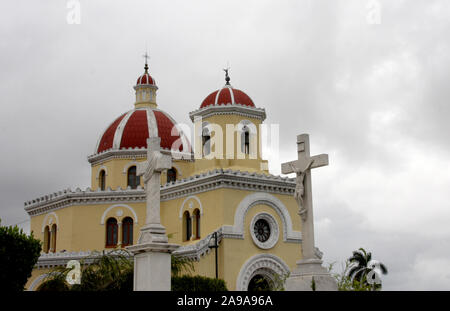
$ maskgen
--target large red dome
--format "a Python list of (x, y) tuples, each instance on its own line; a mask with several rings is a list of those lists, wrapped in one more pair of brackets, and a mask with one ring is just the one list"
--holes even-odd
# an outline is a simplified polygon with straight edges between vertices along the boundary
[[(172, 149), (178, 151), (190, 152), (190, 147), (188, 139), (176, 128), (176, 123), (167, 113), (155, 108), (146, 107), (142, 108), (137, 108), (127, 112), (120, 116), (113, 122), (108, 127), (102, 134), (94, 152), (98, 153), (112, 149), (116, 150), (120, 149), (137, 148), (147, 148), (147, 139), (150, 136), (155, 137), (159, 136), (161, 139), (161, 148), (168, 149)], [(175, 141), (181, 137), (182, 144), (178, 147), (173, 145)]]
[(221, 89), (217, 90), (206, 97), (199, 108), (203, 108), (209, 106), (214, 106), (232, 104), (254, 107), (255, 106), (252, 100), (247, 94), (240, 90), (234, 88), (230, 85), (226, 85)]

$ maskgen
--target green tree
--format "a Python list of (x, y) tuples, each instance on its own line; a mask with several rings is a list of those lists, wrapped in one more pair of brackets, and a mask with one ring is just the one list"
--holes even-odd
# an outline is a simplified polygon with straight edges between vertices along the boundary
[[(371, 285), (365, 283), (365, 277), (363, 277), (363, 282), (361, 282), (357, 280), (351, 278), (348, 273), (351, 265), (349, 261), (347, 260), (342, 270), (342, 273), (334, 273), (333, 275), (335, 278), (337, 282), (339, 292), (340, 291), (368, 291), (372, 290), (372, 286), (369, 286)], [(330, 264), (329, 268), (330, 274), (333, 266), (333, 264)]]
[(37, 239), (34, 238), (33, 233), (29, 235), (25, 234), (18, 226), (1, 226), (1, 219), (0, 221), (0, 289), (7, 291), (23, 291), (26, 283), (32, 272), (34, 266), (39, 258), (41, 250), (41, 242)]
[[(378, 267), (381, 272), (384, 275), (388, 273), (388, 271), (386, 267), (383, 263), (372, 260), (372, 256), (371, 252), (366, 252), (365, 248), (359, 248), (359, 250), (353, 251), (353, 255), (347, 260), (350, 262), (351, 266), (348, 274), (350, 278), (359, 282), (368, 286), (367, 277), (368, 273)], [(381, 284), (377, 285), (374, 285), (375, 289), (381, 289)]]

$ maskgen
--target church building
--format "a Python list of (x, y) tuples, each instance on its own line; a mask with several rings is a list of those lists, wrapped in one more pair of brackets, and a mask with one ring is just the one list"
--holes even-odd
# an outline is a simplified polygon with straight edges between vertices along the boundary
[[(93, 252), (123, 249), (136, 243), (146, 218), (146, 199), (143, 181), (137, 173), (138, 163), (147, 160), (147, 137), (160, 137), (161, 153), (173, 156), (173, 166), (161, 174), (161, 220), (169, 237), (169, 242), (180, 245), (174, 254), (192, 259), (196, 274), (213, 278), (217, 275), (225, 281), (229, 290), (249, 290), (259, 278), (271, 287), (279, 276), (286, 275), (295, 268), (297, 259), (302, 258), (301, 249), (302, 236), (298, 206), (293, 196), (296, 184), (295, 179), (270, 175), (267, 160), (263, 160), (259, 146), (260, 126), (266, 118), (265, 109), (260, 107), (243, 91), (231, 86), (228, 72), (223, 86), (205, 97), (201, 103), (193, 103), (189, 117), (195, 125), (195, 140), (190, 138), (157, 100), (158, 87), (146, 64), (143, 72), (134, 85), (135, 95), (134, 106), (113, 120), (104, 120), (105, 130), (99, 134), (93, 154), (86, 157), (91, 167), (91, 186), (83, 190), (79, 188), (59, 191), (25, 202), (25, 210), (31, 218), (31, 232), (44, 243), (42, 253), (26, 286), (27, 290), (35, 290), (54, 267), (67, 265), (67, 261), (88, 258)], [(211, 247), (213, 236), (217, 236), (217, 249)], [(220, 131), (224, 140), (214, 140)], [(95, 141), (85, 142), (94, 145)]]

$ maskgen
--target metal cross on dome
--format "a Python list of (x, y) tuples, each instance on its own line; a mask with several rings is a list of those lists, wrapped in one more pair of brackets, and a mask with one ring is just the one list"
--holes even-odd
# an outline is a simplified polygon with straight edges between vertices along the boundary
[(147, 52), (142, 56), (143, 58), (144, 56), (145, 60), (146, 65), (148, 62), (148, 60), (150, 57)]

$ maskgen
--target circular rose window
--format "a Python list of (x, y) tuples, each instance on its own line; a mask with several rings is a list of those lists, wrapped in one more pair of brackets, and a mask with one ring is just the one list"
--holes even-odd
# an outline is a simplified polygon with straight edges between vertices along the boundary
[(259, 213), (253, 217), (250, 226), (250, 231), (252, 238), (254, 242), (259, 248), (266, 249), (272, 248), (276, 244), (278, 240), (279, 233), (278, 224), (274, 217), (267, 213)]
[(254, 233), (257, 239), (261, 242), (265, 242), (269, 239), (270, 235), (270, 227), (269, 223), (265, 220), (264, 219), (260, 219), (256, 221), (254, 225)]

